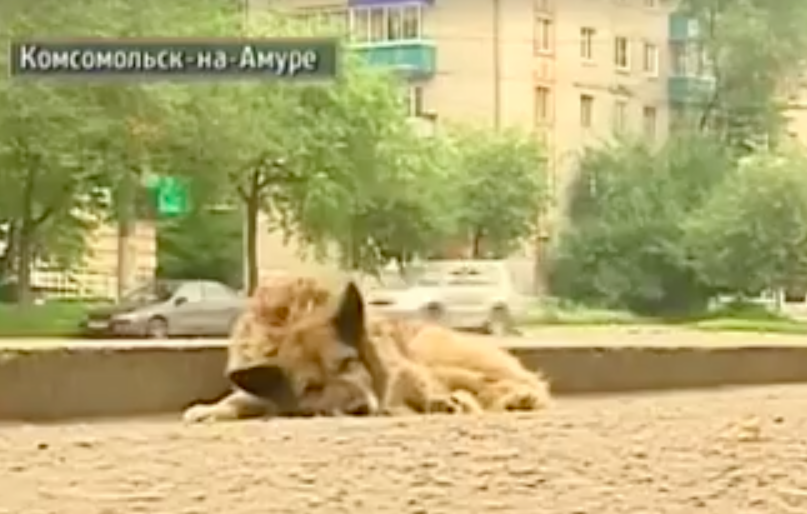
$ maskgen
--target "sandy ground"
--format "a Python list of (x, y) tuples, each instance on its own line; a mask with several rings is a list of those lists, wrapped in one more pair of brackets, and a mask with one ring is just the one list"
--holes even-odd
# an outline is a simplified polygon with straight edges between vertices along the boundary
[(128, 421), (54, 426), (0, 426), (0, 514), (122, 514), (127, 513), (202, 514), (350, 513), (389, 514), (496, 512), (534, 514), (783, 514), (807, 512), (807, 386), (765, 388), (562, 400), (549, 412), (533, 415), (370, 419), (264, 421), (188, 427), (171, 420)]

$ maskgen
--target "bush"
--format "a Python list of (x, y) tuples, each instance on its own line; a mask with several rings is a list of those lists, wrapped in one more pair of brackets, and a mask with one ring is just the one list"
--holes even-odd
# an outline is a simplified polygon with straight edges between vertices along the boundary
[(688, 248), (693, 267), (703, 281), (715, 289), (752, 296), (757, 292), (766, 289), (801, 289), (807, 281), (807, 161), (796, 152), (784, 152), (780, 154), (759, 154), (747, 159), (729, 179), (690, 217), (685, 225), (686, 238), (683, 244)]
[(718, 144), (703, 138), (671, 139), (661, 150), (653, 150), (641, 143), (622, 142), (586, 152), (582, 158), (579, 173), (572, 191), (569, 226), (563, 231), (551, 255), (548, 282), (553, 295), (592, 305), (613, 309), (627, 309), (638, 314), (653, 316), (677, 316), (705, 310), (713, 291), (692, 268), (684, 241), (684, 223), (688, 215), (699, 208), (732, 170), (731, 159)]
[(32, 305), (0, 304), (0, 337), (71, 337), (79, 335), (79, 325), (87, 310), (87, 304), (76, 302), (54, 302), (41, 305)]

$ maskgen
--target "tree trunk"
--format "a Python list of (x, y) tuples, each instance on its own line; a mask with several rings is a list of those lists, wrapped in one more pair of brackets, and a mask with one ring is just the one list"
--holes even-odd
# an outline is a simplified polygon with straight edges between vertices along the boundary
[(477, 259), (481, 258), (482, 249), (483, 233), (482, 229), (475, 229), (472, 238), (472, 259)]
[(8, 230), (6, 236), (6, 245), (1, 259), (0, 257), (0, 278), (6, 278), (14, 276), (16, 271), (19, 231), (19, 221), (15, 219), (8, 222)]
[(33, 239), (36, 226), (33, 213), (34, 205), (34, 196), (36, 177), (36, 171), (30, 170), (26, 174), (22, 192), (22, 209), (17, 242), (17, 266), (16, 299), (19, 304), (26, 305), (31, 302), (31, 277)]
[(116, 271), (117, 285), (116, 292), (118, 301), (127, 293), (130, 287), (129, 283), (132, 273), (133, 261), (131, 253), (131, 240), (134, 230), (135, 216), (135, 197), (134, 190), (136, 186), (127, 170), (123, 175), (123, 179), (118, 187), (117, 196), (118, 226), (117, 231), (117, 267)]
[(245, 199), (245, 221), (244, 225), (245, 235), (245, 253), (246, 267), (244, 281), (246, 291), (250, 296), (258, 284), (259, 275), (258, 258), (258, 225), (260, 209), (260, 194), (259, 173), (255, 170), (252, 174), (250, 186), (248, 193)]
[(19, 235), (17, 253), (17, 269), (16, 298), (18, 303), (22, 305), (26, 305), (30, 304), (32, 299), (31, 290), (31, 272), (33, 257), (32, 249), (33, 245), (34, 225), (30, 215), (22, 219)]

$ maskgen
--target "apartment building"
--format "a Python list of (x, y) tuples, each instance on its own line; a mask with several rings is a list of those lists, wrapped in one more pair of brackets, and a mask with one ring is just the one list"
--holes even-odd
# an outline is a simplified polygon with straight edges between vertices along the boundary
[(673, 11), (673, 2), (665, 0), (494, 0), (475, 2), (457, 0), (252, 0), (256, 6), (289, 9), (302, 17), (325, 24), (350, 37), (352, 48), (374, 65), (397, 69), (408, 79), (410, 115), (439, 122), (445, 120), (485, 123), (496, 128), (513, 125), (530, 128), (548, 146), (552, 185), (559, 203), (553, 219), (560, 220), (566, 191), (581, 151), (587, 145), (601, 143), (617, 134), (640, 135), (659, 142), (665, 138), (672, 119), (695, 94), (709, 86), (700, 54), (694, 46), (698, 26)]

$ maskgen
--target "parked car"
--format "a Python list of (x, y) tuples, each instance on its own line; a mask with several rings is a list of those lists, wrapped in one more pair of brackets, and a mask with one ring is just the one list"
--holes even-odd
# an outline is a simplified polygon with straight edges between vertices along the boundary
[(175, 336), (190, 336), (225, 337), (229, 335), (232, 326), (246, 305), (246, 298), (222, 283), (206, 280), (157, 280), (135, 289), (127, 294), (116, 304), (90, 310), (82, 324), (83, 331), (89, 336), (165, 338)]
[(495, 335), (514, 333), (516, 322), (525, 315), (527, 308), (527, 299), (515, 290), (512, 273), (506, 261), (498, 260), (459, 260), (455, 261), (428, 261), (410, 277), (385, 280), (382, 275), (380, 287), (370, 288), (367, 302), (370, 309), (381, 314), (429, 319), (456, 329), (482, 330)]

